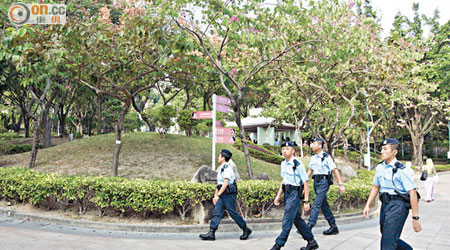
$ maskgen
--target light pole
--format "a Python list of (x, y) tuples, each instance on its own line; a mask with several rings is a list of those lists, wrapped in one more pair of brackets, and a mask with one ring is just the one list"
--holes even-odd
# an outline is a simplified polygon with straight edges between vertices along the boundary
[(371, 165), (370, 148), (370, 133), (369, 120), (369, 116), (368, 99), (366, 95), (366, 108), (367, 120), (366, 125), (367, 123), (367, 153), (366, 158), (367, 156), (366, 163), (368, 170), (371, 170)]

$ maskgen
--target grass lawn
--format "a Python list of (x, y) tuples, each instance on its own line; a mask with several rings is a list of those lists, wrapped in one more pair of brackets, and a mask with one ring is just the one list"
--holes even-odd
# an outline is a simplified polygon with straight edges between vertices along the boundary
[[(123, 145), (120, 156), (119, 176), (133, 178), (178, 180), (183, 179), (190, 180), (198, 168), (203, 165), (211, 166), (211, 139), (200, 137), (188, 137), (180, 135), (169, 135), (165, 138), (160, 138), (158, 133), (124, 133), (122, 140)], [(111, 168), (115, 141), (113, 133), (75, 140), (73, 142), (60, 144), (51, 148), (39, 150), (35, 169), (39, 171), (52, 172), (67, 175), (109, 176)], [(279, 165), (272, 164), (253, 158), (251, 159), (254, 175), (267, 173), (271, 179), (281, 180)], [(233, 153), (233, 159), (237, 166), (242, 178), (247, 179), (248, 177), (244, 154), (228, 144), (216, 144), (217, 153), (224, 147)], [(29, 152), (20, 154), (0, 156), (0, 167), (7, 167), (11, 166), (26, 167), (29, 157)]]

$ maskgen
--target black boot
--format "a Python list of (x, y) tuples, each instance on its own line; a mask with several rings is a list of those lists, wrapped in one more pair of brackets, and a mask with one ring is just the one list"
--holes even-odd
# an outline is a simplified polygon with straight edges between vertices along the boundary
[(281, 245), (280, 247), (279, 245), (275, 243), (271, 249), (269, 250), (280, 250), (281, 249)]
[(307, 246), (305, 247), (303, 247), (299, 250), (314, 250), (319, 248), (319, 247), (318, 243), (314, 240), (316, 239), (313, 239), (309, 240)]
[(335, 235), (339, 233), (339, 232), (338, 228), (336, 224), (332, 224), (331, 223), (330, 228), (323, 232), (324, 235)]
[(210, 231), (208, 233), (204, 234), (200, 234), (199, 236), (202, 240), (206, 240), (213, 241), (215, 240), (215, 231), (214, 229), (210, 229)]
[(243, 233), (240, 237), (240, 240), (244, 240), (249, 239), (247, 238), (251, 235), (252, 231), (249, 227), (245, 227), (247, 228), (243, 229)]

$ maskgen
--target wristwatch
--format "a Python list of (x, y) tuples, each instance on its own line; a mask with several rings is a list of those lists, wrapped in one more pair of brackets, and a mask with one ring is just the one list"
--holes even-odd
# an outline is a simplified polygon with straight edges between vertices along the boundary
[(344, 184), (340, 183), (342, 184), (338, 184), (339, 188), (341, 186), (344, 186)]
[(308, 201), (310, 200), (303, 200), (303, 204), (304, 202), (305, 204), (310, 202)]
[(413, 216), (411, 217), (415, 220), (419, 220), (419, 216)]

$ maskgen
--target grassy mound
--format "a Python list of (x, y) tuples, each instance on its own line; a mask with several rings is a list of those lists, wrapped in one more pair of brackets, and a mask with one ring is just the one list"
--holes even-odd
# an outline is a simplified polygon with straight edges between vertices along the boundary
[[(189, 137), (178, 135), (169, 135), (165, 138), (160, 138), (157, 133), (125, 133), (122, 139), (123, 145), (120, 156), (119, 176), (134, 178), (151, 179), (190, 180), (197, 169), (203, 165), (211, 166), (211, 138)], [(51, 172), (66, 175), (99, 176), (108, 176), (112, 165), (115, 138), (113, 134), (107, 134), (76, 140), (58, 145), (51, 148), (39, 150), (35, 170), (46, 172)], [(267, 173), (271, 179), (280, 180), (279, 165), (272, 164), (253, 158), (251, 159), (254, 175)], [(225, 144), (216, 144), (216, 152), (225, 147), (233, 153), (233, 159), (237, 166), (242, 179), (248, 178), (244, 154), (231, 145)], [(29, 157), (29, 152), (20, 154), (0, 156), (0, 167), (26, 167)]]

